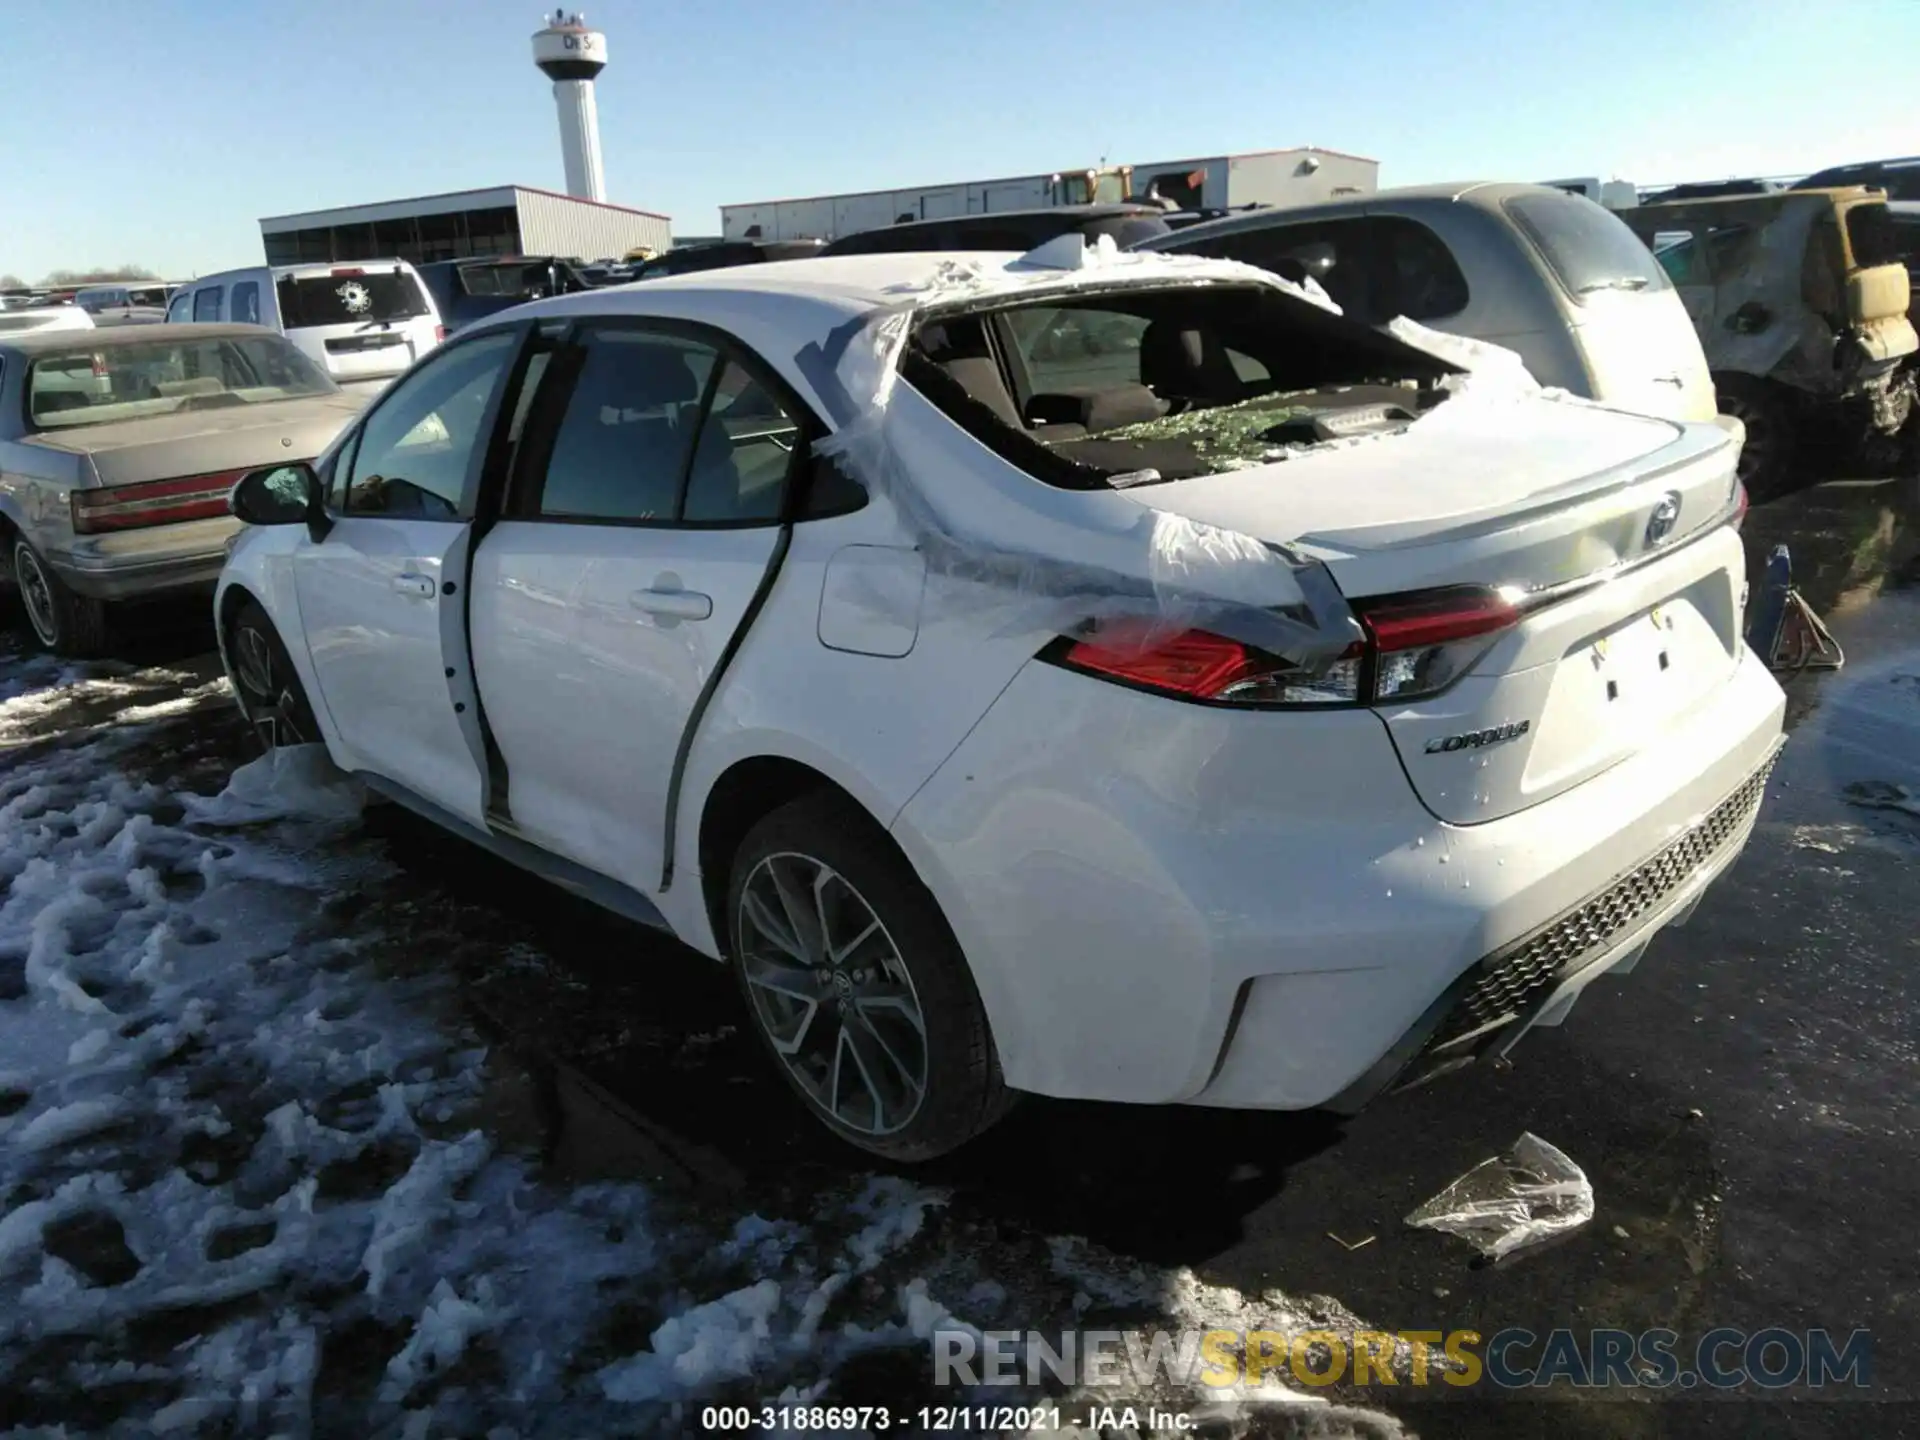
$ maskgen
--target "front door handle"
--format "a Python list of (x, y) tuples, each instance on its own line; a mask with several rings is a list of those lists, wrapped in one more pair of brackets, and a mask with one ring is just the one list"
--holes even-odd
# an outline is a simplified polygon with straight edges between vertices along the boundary
[(687, 590), (650, 588), (633, 592), (629, 599), (634, 608), (664, 618), (692, 620), (705, 620), (711, 616), (713, 607), (711, 598), (706, 594)]
[(428, 576), (408, 572), (395, 575), (391, 581), (391, 587), (397, 593), (414, 598), (430, 599), (436, 594), (436, 586), (434, 580)]

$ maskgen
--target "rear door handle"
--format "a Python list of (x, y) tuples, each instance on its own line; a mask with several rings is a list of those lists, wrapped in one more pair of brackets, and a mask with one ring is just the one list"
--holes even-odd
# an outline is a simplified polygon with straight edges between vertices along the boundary
[(650, 588), (633, 592), (629, 599), (634, 608), (665, 618), (692, 620), (704, 620), (711, 616), (713, 607), (711, 598), (706, 594), (687, 590)]
[(436, 586), (433, 578), (415, 573), (408, 572), (395, 575), (391, 581), (391, 587), (396, 593), (415, 598), (432, 598), (436, 592)]

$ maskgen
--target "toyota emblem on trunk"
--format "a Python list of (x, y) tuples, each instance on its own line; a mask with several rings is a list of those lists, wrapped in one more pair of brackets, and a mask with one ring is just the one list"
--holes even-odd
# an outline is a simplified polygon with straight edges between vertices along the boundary
[(1646, 545), (1650, 548), (1660, 545), (1671, 535), (1677, 523), (1681, 507), (1681, 497), (1678, 491), (1668, 491), (1650, 515), (1645, 532)]

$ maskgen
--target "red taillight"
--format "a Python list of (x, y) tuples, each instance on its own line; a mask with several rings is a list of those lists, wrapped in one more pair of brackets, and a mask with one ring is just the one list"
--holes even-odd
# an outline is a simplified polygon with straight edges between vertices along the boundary
[(1750, 508), (1750, 498), (1747, 490), (1743, 483), (1736, 481), (1736, 495), (1735, 508), (1731, 524), (1736, 531), (1740, 530)]
[(1042, 655), (1068, 667), (1180, 699), (1293, 706), (1400, 702), (1432, 695), (1448, 687), (1483, 656), (1498, 635), (1516, 624), (1522, 613), (1510, 595), (1487, 587), (1459, 587), (1360, 601), (1354, 606), (1366, 638), (1324, 665), (1311, 669), (1211, 632), (1187, 629), (1157, 640), (1144, 622), (1104, 626), (1092, 636), (1058, 643)]
[(447, 327), (443, 324), (436, 326), (435, 332), (437, 343), (446, 341), (448, 332)]
[(1258, 673), (1263, 667), (1255, 652), (1238, 642), (1197, 629), (1181, 632), (1144, 650), (1132, 642), (1133, 638), (1110, 629), (1103, 632), (1104, 642), (1077, 641), (1065, 653), (1062, 660), (1076, 668), (1108, 676), (1132, 684), (1198, 699), (1213, 698), (1237, 682)]
[(80, 535), (136, 529), (223, 516), (229, 513), (228, 498), (232, 488), (246, 471), (229, 471), (159, 481), (71, 492), (72, 529)]
[(1520, 617), (1517, 608), (1499, 592), (1477, 588), (1446, 590), (1360, 603), (1360, 618), (1378, 652), (1387, 653), (1427, 648), (1494, 633), (1510, 626)]
[(1483, 656), (1496, 637), (1519, 621), (1521, 613), (1512, 598), (1498, 590), (1484, 587), (1457, 587), (1363, 601), (1355, 607), (1370, 640), (1371, 661), (1367, 686), (1372, 702), (1400, 702), (1430, 696), (1446, 689)]

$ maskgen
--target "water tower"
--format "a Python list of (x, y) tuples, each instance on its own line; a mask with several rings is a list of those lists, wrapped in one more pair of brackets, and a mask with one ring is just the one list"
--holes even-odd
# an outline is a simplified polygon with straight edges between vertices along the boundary
[(599, 202), (606, 200), (594, 89), (595, 78), (607, 63), (605, 35), (587, 28), (583, 14), (557, 11), (546, 17), (546, 26), (531, 38), (535, 63), (551, 79), (558, 112), (567, 192), (573, 196)]

